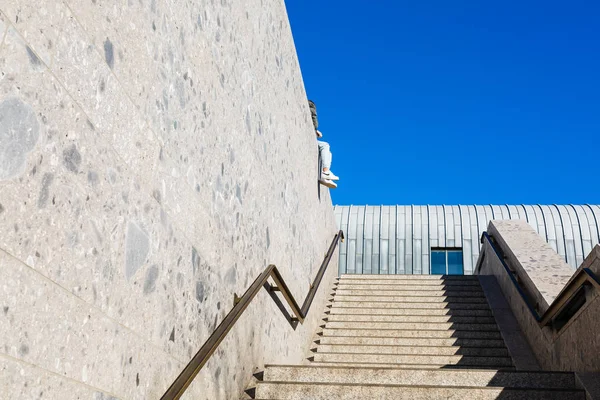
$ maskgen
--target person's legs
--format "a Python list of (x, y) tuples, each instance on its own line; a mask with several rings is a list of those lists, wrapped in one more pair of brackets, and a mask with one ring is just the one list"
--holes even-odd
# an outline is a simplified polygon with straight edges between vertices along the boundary
[(330, 168), (331, 168), (332, 156), (328, 142), (317, 141), (321, 157), (322, 170), (321, 173), (321, 182), (332, 189), (338, 186), (332, 181), (340, 180), (338, 179), (340, 178), (333, 174)]
[(321, 156), (322, 166), (322, 170), (325, 172), (329, 170), (331, 166), (332, 159), (332, 155), (330, 149), (330, 147), (328, 143), (323, 141), (317, 141), (319, 149)]

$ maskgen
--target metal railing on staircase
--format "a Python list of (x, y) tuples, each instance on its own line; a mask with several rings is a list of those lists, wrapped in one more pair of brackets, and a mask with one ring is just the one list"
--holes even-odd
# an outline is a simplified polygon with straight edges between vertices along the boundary
[[(302, 306), (299, 306), (280, 273), (275, 265), (269, 265), (255, 280), (240, 298), (234, 293), (234, 307), (227, 315), (176, 379), (161, 398), (161, 400), (172, 400), (179, 399), (209, 359), (243, 313), (261, 289), (265, 288), (276, 302), (293, 329), (295, 329), (298, 323), (303, 323), (309, 311), (320, 284), (325, 273), (339, 241), (344, 241), (344, 233), (340, 230), (335, 235), (320, 267), (312, 283)], [(280, 292), (291, 309), (294, 316), (290, 316), (278, 299), (274, 292)], [(269, 283), (269, 279), (273, 279), (274, 285)]]

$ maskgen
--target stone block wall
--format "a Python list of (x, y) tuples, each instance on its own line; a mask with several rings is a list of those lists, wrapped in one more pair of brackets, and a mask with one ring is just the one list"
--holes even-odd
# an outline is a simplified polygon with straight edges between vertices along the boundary
[[(298, 301), (302, 301), (336, 230), (329, 193), (317, 186), (318, 155), (304, 88), (283, 0), (214, 1), (96, 0), (4, 0), (0, 4), (0, 392), (7, 398), (153, 399), (160, 396), (232, 306), (234, 292), (240, 294), (270, 262), (278, 266)], [(235, 399), (256, 368), (267, 362), (301, 362), (320, 318), (322, 302), (335, 272), (328, 273), (308, 321), (293, 332), (267, 293), (260, 294), (189, 389), (187, 399)]]

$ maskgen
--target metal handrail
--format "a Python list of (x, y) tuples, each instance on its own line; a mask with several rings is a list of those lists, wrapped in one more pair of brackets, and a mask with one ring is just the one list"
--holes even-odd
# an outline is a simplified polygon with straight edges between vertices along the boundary
[[(334, 237), (307, 295), (302, 307), (300, 308), (276, 266), (271, 264), (259, 275), (246, 291), (241, 298), (234, 294), (234, 307), (227, 315), (176, 379), (161, 398), (161, 400), (174, 400), (179, 399), (209, 359), (257, 294), (262, 287), (266, 288), (272, 296), (275, 291), (281, 292), (291, 309), (295, 317), (286, 317), (294, 329), (298, 323), (303, 323), (308, 313), (322, 279), (339, 242), (344, 240), (344, 232), (340, 230)], [(273, 279), (275, 287), (268, 282), (269, 278)], [(286, 311), (278, 304), (285, 316)]]
[(564, 307), (568, 305), (574, 294), (582, 287), (587, 284), (590, 284), (596, 288), (596, 290), (600, 290), (600, 282), (597, 276), (588, 268), (581, 268), (570, 280), (561, 291), (543, 315), (539, 322), (541, 326), (546, 326), (550, 324), (554, 318)]
[(590, 284), (600, 291), (600, 279), (588, 268), (580, 268), (560, 292), (542, 315), (540, 315), (530, 302), (521, 286), (519, 285), (515, 276), (506, 263), (503, 257), (487, 232), (483, 232), (481, 239), (482, 244), (485, 238), (506, 271), (510, 279), (532, 315), (536, 320), (541, 328), (550, 325), (557, 314), (567, 306), (575, 293), (586, 284)]

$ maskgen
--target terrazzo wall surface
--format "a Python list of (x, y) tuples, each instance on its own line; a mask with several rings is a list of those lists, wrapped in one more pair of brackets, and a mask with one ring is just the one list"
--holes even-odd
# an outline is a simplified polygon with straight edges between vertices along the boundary
[[(317, 187), (317, 149), (299, 66), (283, 0), (214, 1), (98, 0), (2, 0), (0, 9), (0, 398), (153, 399), (161, 395), (232, 306), (234, 292), (240, 295), (268, 264), (276, 263), (294, 295), (302, 302), (336, 229), (329, 193)], [(326, 289), (316, 297), (312, 316), (294, 332), (266, 293), (260, 293), (187, 392), (186, 399), (234, 399), (248, 381), (254, 369), (266, 362), (300, 362), (317, 326)], [(327, 286), (336, 272), (334, 266), (323, 285)]]

